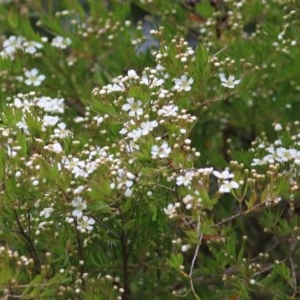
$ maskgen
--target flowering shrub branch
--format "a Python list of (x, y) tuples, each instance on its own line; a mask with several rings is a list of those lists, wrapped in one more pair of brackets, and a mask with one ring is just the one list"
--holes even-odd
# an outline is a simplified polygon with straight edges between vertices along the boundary
[(297, 39), (299, 3), (289, 0), (266, 3), (256, 0), (251, 3), (246, 1), (127, 1), (123, 3), (100, 1), (57, 1), (53, 7), (42, 1), (0, 1), (1, 24), (0, 53), (1, 84), (0, 103), (0, 294), (3, 299), (17, 298), (32, 299), (173, 299), (177, 297), (201, 299), (216, 299), (297, 298), (299, 294), (299, 200), (300, 130), (297, 110), (299, 99), (298, 71), (299, 43)]

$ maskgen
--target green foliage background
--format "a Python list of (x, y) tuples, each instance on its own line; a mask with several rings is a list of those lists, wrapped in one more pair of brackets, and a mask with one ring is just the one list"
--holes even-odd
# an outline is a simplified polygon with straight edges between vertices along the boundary
[[(261, 144), (269, 146), (277, 139), (287, 148), (299, 148), (299, 36), (300, 4), (294, 0), (271, 1), (256, 0), (250, 1), (144, 1), (140, 0), (110, 1), (48, 1), (12, 0), (0, 4), (1, 45), (10, 36), (20, 36), (44, 44), (38, 55), (30, 55), (18, 50), (12, 59), (0, 57), (0, 66), (0, 289), (3, 299), (174, 299), (179, 296), (188, 299), (296, 299), (300, 298), (299, 205), (299, 166), (290, 162), (252, 166), (253, 159), (264, 155), (267, 148), (259, 148)], [(170, 75), (164, 82), (178, 108), (197, 118), (192, 122), (166, 123), (142, 141), (133, 163), (120, 149), (122, 125), (131, 119), (123, 113), (121, 103), (127, 97), (140, 98), (152, 118), (156, 116), (147, 100), (157, 97), (157, 90), (134, 83), (122, 93), (102, 95), (91, 91), (109, 84), (118, 76), (126, 76), (129, 70), (135, 70), (138, 75), (156, 66), (158, 61)], [(28, 112), (14, 109), (12, 102), (16, 97), (29, 100), (34, 97), (65, 98), (65, 108), (62, 118), (74, 135), (60, 141), (66, 156), (85, 158), (99, 145), (115, 158), (102, 164), (87, 178), (77, 178), (65, 170), (60, 169), (61, 155), (45, 149), (51, 140), (51, 130), (43, 130), (41, 123), (42, 115), (38, 109)], [(187, 170), (212, 166), (216, 171), (230, 168), (241, 187), (227, 194), (218, 193), (218, 179), (204, 175), (189, 187), (175, 185), (175, 178)], [(83, 195), (88, 205), (88, 215), (96, 220), (92, 232), (82, 233), (75, 224), (64, 221), (70, 214), (73, 189), (84, 185)], [(118, 160), (121, 167), (133, 174), (137, 179), (132, 197), (125, 197), (122, 191), (111, 188)], [(175, 219), (168, 218), (164, 211), (168, 204), (182, 201), (185, 195), (196, 192), (203, 203), (192, 210), (182, 208)], [(154, 161), (149, 153), (158, 136), (172, 145), (178, 142), (169, 159)], [(32, 68), (36, 68), (47, 77), (41, 86), (29, 86), (17, 78)], [(174, 80), (185, 73), (194, 80), (191, 92), (178, 94), (172, 90)], [(234, 75), (242, 81), (233, 90), (223, 87), (218, 76), (220, 72)], [(65, 49), (54, 48), (50, 42), (55, 36), (68, 37), (72, 43)], [(31, 134), (27, 135), (15, 125), (25, 116)], [(56, 210), (49, 219), (42, 217), (40, 207), (52, 207)], [(178, 59), (192, 47), (195, 58), (183, 63)], [(180, 126), (186, 129), (185, 137), (175, 138)], [(19, 153), (13, 157), (8, 154), (8, 144)], [(93, 117), (105, 116), (100, 128)], [(41, 183), (36, 188), (32, 183), (32, 177), (37, 177)], [(274, 130), (274, 124), (282, 124), (283, 131)], [(188, 251), (181, 251), (182, 244), (190, 246)], [(184, 141), (188, 138), (192, 141), (189, 148)], [(14, 176), (21, 169), (22, 177)], [(40, 42), (43, 36), (49, 42)], [(201, 157), (193, 155), (200, 150)], [(25, 163), (30, 162), (39, 169)], [(45, 229), (40, 226), (43, 220)]]

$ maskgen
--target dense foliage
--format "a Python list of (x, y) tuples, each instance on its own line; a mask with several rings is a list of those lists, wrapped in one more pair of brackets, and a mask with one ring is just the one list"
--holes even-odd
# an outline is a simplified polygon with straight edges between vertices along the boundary
[(0, 0), (0, 295), (1, 299), (152, 299), (299, 299), (300, 295), (300, 208), (299, 186), (300, 178), (300, 82), (299, 54), (300, 4), (298, 0), (181, 0), (104, 0), (70, 1)]

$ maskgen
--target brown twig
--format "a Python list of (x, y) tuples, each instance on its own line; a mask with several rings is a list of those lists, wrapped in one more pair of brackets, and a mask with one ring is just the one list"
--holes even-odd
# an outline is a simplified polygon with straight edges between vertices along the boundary
[(41, 273), (41, 266), (36, 250), (32, 241), (29, 236), (24, 230), (21, 224), (18, 214), (16, 210), (13, 210), (15, 217), (16, 221), (19, 231), (18, 233), (23, 237), (26, 243), (29, 248), (30, 254), (33, 260), (36, 267), (38, 273)]

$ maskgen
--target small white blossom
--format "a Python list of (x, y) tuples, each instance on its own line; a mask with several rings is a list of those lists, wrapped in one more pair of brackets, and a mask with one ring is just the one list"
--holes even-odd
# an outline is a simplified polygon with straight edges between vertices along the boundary
[(187, 245), (182, 245), (181, 250), (182, 252), (186, 252), (190, 249), (190, 245), (186, 244)]
[(160, 109), (159, 109), (157, 113), (162, 116), (167, 117), (177, 116), (178, 106), (174, 105), (166, 105), (164, 106)]
[(61, 145), (59, 145), (61, 144), (57, 142), (53, 143), (55, 144), (49, 145), (49, 150), (50, 150), (56, 153), (60, 153), (63, 152), (63, 149)]
[(43, 126), (47, 127), (54, 126), (56, 125), (59, 120), (59, 118), (60, 117), (56, 116), (45, 115), (43, 119)]
[(21, 36), (11, 36), (3, 42), (3, 52), (2, 50), (1, 55), (3, 58), (7, 58), (8, 57), (12, 59), (14, 58), (14, 55), (17, 50), (22, 48), (22, 44), (24, 40), (25, 39)]
[(167, 216), (171, 219), (175, 217), (176, 217), (177, 214), (176, 207), (175, 205), (170, 203), (171, 204), (168, 204), (167, 208), (164, 208), (164, 211)]
[(161, 146), (157, 146), (157, 145), (152, 146), (151, 150), (151, 154), (153, 159), (162, 158), (167, 158), (171, 152), (171, 148), (169, 146), (166, 142), (163, 142)]
[(129, 111), (129, 116), (133, 117), (135, 116), (139, 116), (143, 115), (143, 109), (141, 108), (142, 104), (142, 101), (140, 100), (135, 101), (135, 100), (132, 96), (131, 98), (127, 98), (127, 103), (122, 106), (122, 110), (127, 111)]
[(30, 134), (27, 123), (26, 122), (23, 118), (22, 121), (18, 122), (16, 125), (20, 130), (24, 131), (25, 134), (28, 135)]
[(26, 53), (33, 54), (37, 52), (37, 49), (41, 49), (43, 46), (42, 44), (34, 41), (26, 41), (23, 43), (23, 47), (24, 47)]
[(147, 135), (149, 132), (153, 131), (154, 128), (158, 126), (158, 122), (156, 120), (152, 121), (142, 122), (141, 125), (142, 135)]
[(175, 83), (174, 90), (179, 91), (190, 91), (191, 89), (191, 85), (192, 85), (194, 81), (193, 78), (189, 78), (189, 80), (186, 75), (182, 75), (180, 78), (176, 78), (175, 81)]
[(176, 178), (176, 184), (179, 185), (189, 186), (190, 185), (195, 174), (194, 171), (188, 171), (183, 175), (181, 175)]
[(71, 40), (69, 38), (65, 38), (61, 36), (58, 36), (54, 38), (53, 39), (51, 43), (52, 46), (58, 48), (62, 49), (66, 49), (68, 45), (69, 46), (71, 44)]
[(37, 99), (36, 100), (36, 105), (41, 108), (46, 112), (59, 113), (63, 113), (64, 111), (64, 99), (62, 98), (55, 98), (45, 97), (41, 97)]
[(128, 70), (127, 74), (128, 78), (133, 78), (134, 79), (138, 77), (137, 73), (135, 72), (137, 71), (130, 69), (132, 70)]
[(281, 124), (278, 123), (274, 125), (274, 130), (277, 131), (281, 131), (283, 129)]
[(41, 85), (42, 81), (46, 78), (45, 75), (41, 74), (39, 74), (39, 71), (35, 68), (30, 70), (25, 71), (25, 73), (24, 74), (26, 78), (24, 82), (25, 82), (26, 85), (30, 86), (32, 85), (37, 86)]
[(83, 214), (83, 209), (84, 211), (87, 207), (87, 205), (85, 201), (79, 196), (77, 196), (72, 200), (71, 205), (75, 208), (72, 212), (72, 216), (79, 218), (81, 218)]
[(40, 216), (44, 216), (45, 218), (49, 218), (52, 213), (54, 210), (52, 207), (48, 207), (50, 208), (45, 208), (40, 212)]
[(220, 172), (216, 170), (212, 172), (213, 175), (219, 179), (223, 180), (230, 179), (234, 177), (233, 173), (232, 175), (227, 169), (225, 170), (221, 172)]
[(160, 86), (164, 83), (164, 79), (160, 79), (156, 77), (151, 77), (151, 78), (145, 74), (143, 74), (141, 80), (141, 82), (139, 83), (149, 86), (151, 88)]
[(230, 75), (229, 76), (227, 80), (224, 73), (220, 73), (219, 76), (219, 77), (221, 81), (221, 85), (228, 88), (232, 89), (240, 83), (240, 80), (236, 80), (235, 77), (236, 76)]
[(231, 193), (229, 192), (233, 189), (235, 189), (239, 188), (239, 184), (237, 182), (233, 181), (229, 181), (225, 180), (219, 188), (219, 192), (222, 193)]
[(57, 125), (58, 128), (55, 128), (54, 131), (54, 135), (56, 138), (60, 138), (62, 139), (66, 138), (70, 136), (72, 136), (72, 132), (66, 128), (66, 124), (62, 122)]
[(83, 233), (90, 231), (93, 229), (93, 225), (95, 224), (95, 220), (92, 218), (86, 217), (88, 216), (83, 216), (82, 218), (78, 219), (77, 224), (77, 229), (81, 231)]

